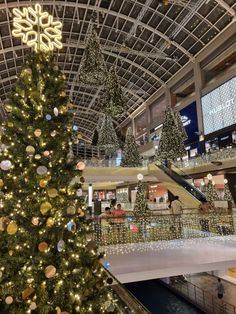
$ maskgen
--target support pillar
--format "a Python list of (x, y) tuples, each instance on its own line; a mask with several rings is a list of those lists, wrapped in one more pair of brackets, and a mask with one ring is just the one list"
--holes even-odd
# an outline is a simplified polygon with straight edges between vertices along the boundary
[(203, 118), (202, 113), (201, 98), (202, 94), (201, 94), (203, 86), (204, 86), (204, 77), (203, 72), (200, 67), (200, 65), (199, 63), (195, 61), (193, 64), (194, 76), (195, 92), (196, 98), (197, 116), (198, 122), (199, 138), (199, 142), (200, 144), (199, 149), (200, 151), (199, 152), (201, 153), (205, 152), (205, 149), (203, 141), (204, 141), (204, 137)]
[(177, 98), (176, 95), (171, 92), (170, 88), (166, 85), (165, 88), (165, 95), (167, 102), (167, 106), (175, 107), (173, 106), (175, 106), (177, 102)]

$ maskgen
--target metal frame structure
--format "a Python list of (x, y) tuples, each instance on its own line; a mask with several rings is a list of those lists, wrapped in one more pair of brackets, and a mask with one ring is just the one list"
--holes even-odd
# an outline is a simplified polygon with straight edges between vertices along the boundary
[[(123, 89), (129, 110), (115, 120), (118, 125), (150, 97), (182, 68), (190, 61), (194, 61), (194, 56), (200, 52), (206, 44), (210, 42), (217, 36), (236, 18), (236, 4), (234, 0), (169, 0), (166, 6), (158, 0), (87, 0), (82, 2), (78, 0), (54, 1), (44, 0), (40, 2), (46, 10), (63, 22), (63, 49), (55, 52), (59, 63), (68, 80), (68, 88), (67, 93), (74, 105), (75, 122), (86, 139), (91, 141), (93, 132), (99, 117), (102, 113), (100, 99), (103, 93), (102, 88), (83, 86), (78, 79), (78, 74), (86, 40), (93, 25), (97, 30), (107, 66), (116, 65), (118, 76)], [(1, 0), (0, 8), (0, 101), (4, 102), (26, 56), (30, 50), (21, 44), (20, 40), (12, 37), (11, 33), (12, 23), (12, 8), (33, 5), (39, 1), (13, 1)]]

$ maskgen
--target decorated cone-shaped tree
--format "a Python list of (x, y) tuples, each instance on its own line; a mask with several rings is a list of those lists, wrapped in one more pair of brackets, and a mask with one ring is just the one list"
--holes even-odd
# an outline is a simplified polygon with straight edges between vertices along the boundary
[(224, 181), (224, 195), (223, 200), (226, 201), (233, 203), (234, 202), (231, 192), (229, 188), (228, 181), (226, 178)]
[(140, 155), (138, 149), (138, 145), (136, 144), (134, 136), (131, 127), (129, 127), (127, 131), (126, 136), (124, 148), (122, 156), (121, 165), (123, 167), (136, 167), (141, 166), (141, 160)]
[(208, 183), (206, 187), (206, 197), (207, 201), (211, 202), (211, 203), (215, 201), (219, 200), (219, 198), (214, 186), (214, 184), (212, 180), (212, 175), (210, 174), (207, 175), (208, 181)]
[(183, 142), (188, 139), (187, 133), (185, 127), (184, 128), (180, 113), (179, 112), (178, 110), (176, 113), (175, 111), (175, 115), (177, 126), (178, 129), (180, 134), (183, 141)]
[(126, 104), (124, 100), (123, 94), (120, 83), (119, 84), (118, 78), (115, 67), (111, 67), (109, 70), (105, 84), (105, 90), (103, 102), (103, 109), (104, 113), (113, 117), (121, 114), (125, 112), (127, 108), (126, 109)]
[(102, 52), (100, 46), (99, 39), (95, 29), (93, 29), (88, 39), (84, 52), (81, 62), (79, 77), (80, 82), (84, 83), (85, 84), (98, 86), (104, 84), (104, 80), (105, 81), (107, 76), (107, 72)]
[(156, 159), (162, 160), (167, 159), (171, 159), (169, 160), (175, 159), (181, 157), (183, 157), (186, 153), (183, 142), (184, 142), (184, 140), (183, 136), (179, 130), (177, 126), (176, 118), (173, 109), (169, 107), (166, 111), (165, 114), (165, 118), (163, 124), (160, 142), (159, 145), (156, 155)]
[(4, 125), (5, 129), (4, 140), (8, 147), (0, 154), (0, 184), (4, 197), (3, 207), (1, 211), (0, 227), (1, 235), (0, 240), (1, 248), (0, 271), (0, 312), (6, 314), (18, 314), (35, 313), (40, 314), (63, 313), (106, 313), (111, 303), (109, 293), (104, 284), (106, 279), (99, 263), (100, 256), (96, 253), (96, 247), (91, 238), (91, 228), (90, 223), (85, 217), (84, 206), (80, 197), (82, 193), (81, 183), (70, 184), (72, 179), (77, 174), (80, 183), (84, 181), (82, 175), (83, 163), (75, 165), (71, 151), (68, 156), (72, 132), (71, 118), (67, 111), (64, 76), (56, 64), (52, 55), (38, 50), (28, 56), (26, 63), (23, 67), (13, 90), (6, 102), (6, 109), (8, 113), (8, 120)]
[(107, 115), (105, 115), (101, 126), (100, 131), (98, 135), (98, 146), (103, 149), (104, 149), (106, 156), (110, 157), (115, 156), (119, 147), (118, 139), (116, 133), (111, 117)]
[(146, 191), (145, 186), (142, 181), (143, 176), (141, 175), (143, 174), (139, 174), (138, 177), (139, 181), (138, 181), (136, 197), (135, 203), (133, 211), (134, 211), (135, 216), (140, 217), (142, 217), (148, 214), (148, 208), (146, 198)]

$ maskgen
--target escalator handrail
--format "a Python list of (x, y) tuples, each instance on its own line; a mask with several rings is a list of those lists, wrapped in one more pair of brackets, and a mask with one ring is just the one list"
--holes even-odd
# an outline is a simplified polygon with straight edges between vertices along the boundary
[(162, 170), (169, 176), (177, 183), (181, 185), (184, 189), (197, 199), (200, 201), (202, 201), (206, 199), (206, 196), (198, 189), (194, 186), (192, 185), (180, 175), (173, 170), (165, 166), (163, 163), (159, 162), (160, 163), (155, 163), (157, 167), (158, 167)]

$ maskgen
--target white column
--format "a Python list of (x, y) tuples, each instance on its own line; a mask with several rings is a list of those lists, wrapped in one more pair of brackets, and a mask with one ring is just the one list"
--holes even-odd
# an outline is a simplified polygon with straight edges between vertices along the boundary
[(92, 207), (93, 203), (92, 201), (93, 199), (93, 189), (92, 184), (89, 184), (88, 189), (88, 206), (91, 207)]

